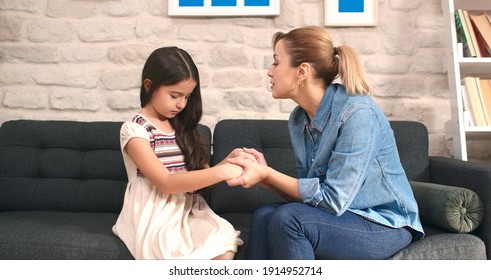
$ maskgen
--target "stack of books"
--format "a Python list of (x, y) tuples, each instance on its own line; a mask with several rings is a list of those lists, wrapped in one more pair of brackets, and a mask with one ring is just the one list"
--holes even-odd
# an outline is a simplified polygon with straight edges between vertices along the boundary
[(477, 126), (482, 127), (491, 126), (491, 79), (485, 79), (477, 77), (465, 77), (463, 80), (462, 91), (464, 111), (464, 121), (466, 127), (472, 127)]
[(463, 44), (463, 55), (466, 57), (491, 57), (491, 20), (487, 13), (484, 11), (476, 13), (471, 13), (467, 10), (463, 9), (457, 9), (455, 12), (455, 17), (458, 42)]

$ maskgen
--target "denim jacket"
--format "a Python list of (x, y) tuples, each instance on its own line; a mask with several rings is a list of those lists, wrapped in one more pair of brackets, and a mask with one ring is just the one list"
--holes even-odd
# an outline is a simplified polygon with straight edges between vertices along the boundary
[(296, 107), (290, 115), (289, 130), (296, 157), (300, 195), (304, 202), (339, 216), (347, 210), (374, 222), (395, 228), (405, 227), (410, 228), (414, 238), (422, 238), (424, 234), (419, 217), (417, 204), (400, 161), (392, 129), (384, 114), (369, 96), (358, 95), (350, 96), (343, 86), (339, 84), (330, 84), (311, 123), (306, 112), (300, 107)]

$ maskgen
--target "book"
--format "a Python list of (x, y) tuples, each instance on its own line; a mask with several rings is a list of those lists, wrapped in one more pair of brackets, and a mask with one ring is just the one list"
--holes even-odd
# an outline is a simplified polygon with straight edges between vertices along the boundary
[(485, 11), (484, 11), (476, 15), (470, 13), (469, 15), (475, 31), (478, 45), (480, 52), (483, 57), (491, 57), (491, 21), (489, 17)]
[(465, 85), (468, 94), (471, 107), (471, 111), (475, 121), (476, 126), (487, 126), (487, 123), (485, 117), (484, 119), (484, 114), (482, 106), (479, 95), (476, 79), (475, 77), (465, 77), (463, 80), (463, 84)]
[[(491, 79), (480, 79), (481, 91), (481, 99), (483, 103), (483, 109), (487, 115), (489, 117), (491, 117)], [(488, 126), (491, 126), (491, 120), (489, 119), (488, 120)]]
[(465, 85), (461, 86), (462, 93), (463, 109), (464, 109), (463, 116), (465, 127), (472, 127), (476, 126), (474, 117), (473, 116), (469, 97), (467, 89)]
[(470, 48), (475, 52), (475, 56), (473, 57), (482, 57), (478, 46), (477, 39), (474, 28), (471, 21), (470, 16), (470, 12), (469, 14), (468, 10), (462, 9), (463, 12), (466, 25), (467, 26), (470, 39)]
[(476, 84), (478, 95), (479, 101), (483, 112), (483, 116), (484, 120), (483, 126), (490, 126), (491, 124), (491, 120), (485, 107), (483, 94), (483, 90), (481, 84), (481, 80), (479, 77), (475, 77), (477, 78), (474, 78), (474, 83)]
[(457, 35), (457, 39), (459, 43), (462, 43), (463, 49), (463, 55), (466, 57), (476, 57), (476, 53), (474, 49), (471, 45), (471, 41), (469, 31), (467, 27), (467, 23), (466, 23), (464, 14), (462, 9), (458, 9), (454, 12), (456, 27)]

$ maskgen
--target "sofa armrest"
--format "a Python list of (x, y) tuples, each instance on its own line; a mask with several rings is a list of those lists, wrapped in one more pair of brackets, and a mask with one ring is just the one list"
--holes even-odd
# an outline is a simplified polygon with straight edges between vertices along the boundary
[(477, 235), (485, 242), (488, 259), (491, 258), (491, 165), (480, 163), (464, 161), (450, 158), (431, 156), (430, 159), (430, 177), (431, 183), (441, 184), (455, 186), (469, 189), (475, 192), (483, 202), (484, 210), (484, 217), (483, 222), (480, 227), (473, 232), (473, 234)]

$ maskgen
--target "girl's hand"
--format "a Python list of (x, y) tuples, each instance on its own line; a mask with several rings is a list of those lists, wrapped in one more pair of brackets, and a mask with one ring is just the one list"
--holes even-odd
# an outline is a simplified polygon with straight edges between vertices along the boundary
[(261, 182), (267, 178), (268, 174), (269, 168), (256, 161), (249, 158), (239, 157), (229, 159), (229, 163), (234, 164), (243, 168), (243, 173), (236, 178), (225, 181), (230, 186), (234, 186), (241, 185), (245, 188), (249, 188)]
[(228, 163), (226, 163), (222, 165), (223, 170), (225, 174), (226, 180), (230, 180), (241, 176), (243, 173), (243, 168), (239, 165)]

